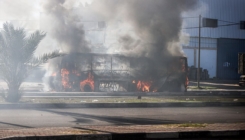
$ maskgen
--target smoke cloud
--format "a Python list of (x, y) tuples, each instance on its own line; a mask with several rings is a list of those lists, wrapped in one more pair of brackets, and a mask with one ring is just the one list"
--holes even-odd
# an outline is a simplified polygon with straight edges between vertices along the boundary
[(58, 42), (62, 50), (66, 53), (70, 53), (79, 52), (88, 53), (90, 52), (90, 48), (88, 47), (88, 43), (86, 39), (85, 38), (85, 33), (83, 25), (81, 22), (82, 18), (75, 12), (74, 11), (73, 6), (77, 5), (78, 4), (74, 1), (58, 0), (53, 0), (51, 1), (49, 0), (44, 3), (43, 4), (44, 13), (49, 19), (45, 21), (49, 21), (49, 23), (51, 27), (49, 30), (50, 36)]
[(172, 55), (183, 55), (179, 44), (180, 38), (180, 33), (182, 24), (182, 20), (181, 16), (184, 11), (193, 10), (198, 2), (195, 0), (156, 0), (152, 1), (148, 0), (130, 0), (125, 1), (113, 0), (96, 0), (90, 7), (106, 19), (108, 23), (118, 20), (123, 23), (121, 24), (128, 27), (127, 29), (134, 32), (125, 32), (120, 35), (120, 33), (117, 33), (118, 41), (119, 45), (116, 45), (109, 49), (119, 50), (118, 53), (125, 53), (129, 55), (137, 55), (149, 57), (157, 60), (161, 57), (168, 57)]
[[(97, 52), (108, 53), (115, 53), (123, 55), (139, 57), (140, 56), (144, 56), (150, 58), (156, 62), (169, 59), (173, 56), (183, 55), (180, 42), (182, 36), (181, 29), (183, 24), (182, 19), (183, 13), (194, 10), (198, 5), (198, 0), (36, 0), (25, 2), (22, 0), (14, 2), (13, 0), (0, 1), (0, 7), (4, 11), (0, 13), (3, 18), (12, 17), (10, 20), (18, 19), (16, 17), (22, 17), (17, 20), (31, 21), (35, 21), (32, 27), (35, 31), (38, 25), (41, 31), (47, 32), (46, 38), (39, 44), (40, 48), (36, 49), (38, 54), (46, 53), (60, 48), (65, 53), (75, 53), (73, 52), (87, 53), (96, 52), (92, 44), (87, 40), (86, 28), (97, 30), (98, 26), (95, 22), (105, 21), (106, 27), (102, 29), (98, 30), (98, 32), (104, 32), (105, 34), (103, 45), (102, 47), (103, 51), (97, 51)], [(90, 40), (99, 40), (99, 37), (91, 33), (91, 36)], [(85, 21), (92, 21), (85, 24)], [(12, 10), (20, 8), (22, 10)]]
[[(179, 43), (181, 35), (181, 27), (183, 23), (181, 16), (182, 14), (192, 10), (198, 6), (198, 0), (122, 0), (43, 0), (28, 0), (27, 2), (23, 0), (13, 2), (13, 0), (4, 0), (0, 2), (1, 11), (0, 15), (5, 19), (20, 22), (25, 22), (26, 27), (35, 30), (39, 27), (43, 31), (47, 32), (47, 36), (41, 43), (42, 49), (38, 48), (37, 52), (41, 54), (50, 51), (61, 48), (62, 51), (67, 53), (76, 52), (81, 52), (85, 53), (94, 52), (94, 48), (86, 38), (87, 37), (85, 29), (88, 24), (90, 29), (96, 29), (96, 24), (91, 22), (84, 23), (85, 20), (94, 21), (106, 21), (105, 38), (105, 42), (94, 41), (104, 43), (104, 49), (103, 53), (116, 53), (133, 56), (144, 56), (154, 58), (161, 56), (183, 55)], [(93, 35), (89, 31), (90, 40), (98, 40), (102, 38), (95, 35)], [(20, 10), (13, 10), (15, 9), (22, 9)]]

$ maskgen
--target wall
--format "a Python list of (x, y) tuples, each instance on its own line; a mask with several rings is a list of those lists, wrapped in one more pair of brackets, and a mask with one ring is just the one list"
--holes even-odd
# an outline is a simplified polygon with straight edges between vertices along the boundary
[(240, 75), (238, 73), (238, 53), (241, 52), (245, 52), (245, 40), (239, 39), (230, 39), (220, 38), (222, 39), (218, 39), (218, 44), (217, 51), (218, 49), (217, 58), (217, 71), (218, 69), (217, 76), (218, 78), (226, 80), (238, 80)]

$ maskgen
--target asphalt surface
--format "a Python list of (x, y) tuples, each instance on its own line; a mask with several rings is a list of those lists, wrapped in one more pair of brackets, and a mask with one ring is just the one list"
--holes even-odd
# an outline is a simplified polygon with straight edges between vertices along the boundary
[(65, 109), (30, 109), (0, 109), (0, 129), (19, 128), (25, 128), (48, 127), (77, 127), (85, 125), (143, 125), (166, 124), (191, 123), (240, 123), (245, 122), (245, 107), (167, 107), (163, 108), (104, 108), (82, 109), (73, 109), (69, 108)]

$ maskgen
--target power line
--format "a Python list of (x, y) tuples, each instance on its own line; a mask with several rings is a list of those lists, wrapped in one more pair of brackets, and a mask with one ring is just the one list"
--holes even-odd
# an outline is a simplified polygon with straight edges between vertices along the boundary
[[(204, 44), (216, 44), (218, 43), (205, 42), (202, 40), (201, 43)], [(200, 43), (197, 41), (188, 41), (191, 43)]]
[(189, 27), (185, 28), (180, 28), (183, 29), (191, 29), (200, 28), (198, 27)]
[[(229, 26), (238, 25), (241, 23), (233, 23), (231, 24), (218, 25), (217, 27)], [(189, 27), (185, 28), (180, 28), (183, 29), (191, 29), (200, 28), (198, 27)], [(200, 27), (203, 28), (208, 28), (206, 27)]]
[(218, 27), (229, 26), (235, 25), (239, 25), (241, 23), (234, 23), (232, 24), (228, 24), (222, 25), (218, 25)]
[(237, 23), (235, 22), (227, 21), (223, 20), (217, 20), (220, 21), (230, 23)]
[(194, 18), (200, 18), (198, 17), (182, 17), (183, 19)]

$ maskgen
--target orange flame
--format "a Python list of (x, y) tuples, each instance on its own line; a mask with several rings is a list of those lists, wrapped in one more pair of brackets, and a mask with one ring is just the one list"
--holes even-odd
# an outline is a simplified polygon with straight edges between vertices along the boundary
[(189, 80), (187, 75), (186, 77), (185, 86), (187, 87), (189, 84)]
[(50, 76), (54, 77), (58, 74), (55, 72)]
[(83, 93), (84, 91), (84, 89), (85, 85), (89, 85), (92, 91), (94, 91), (94, 76), (90, 73), (88, 73), (88, 78), (80, 82), (80, 88)]
[(82, 75), (76, 70), (72, 70), (72, 73), (78, 76)]
[(71, 86), (69, 82), (69, 74), (70, 72), (66, 69), (61, 69), (61, 70), (62, 84), (65, 89), (67, 88), (71, 88)]
[(150, 88), (152, 84), (151, 80), (150, 82), (148, 81), (138, 81), (137, 85), (137, 89), (144, 92), (149, 92), (150, 90)]

